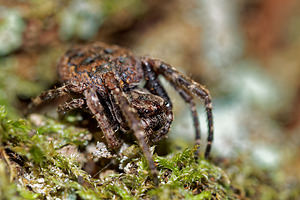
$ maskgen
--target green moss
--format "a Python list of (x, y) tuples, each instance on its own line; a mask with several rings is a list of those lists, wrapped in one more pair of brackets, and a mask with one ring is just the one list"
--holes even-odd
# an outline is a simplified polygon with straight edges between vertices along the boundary
[[(188, 149), (162, 157), (154, 154), (154, 158), (159, 172), (160, 186), (156, 189), (151, 180), (147, 163), (138, 145), (132, 145), (123, 151), (120, 156), (113, 155), (110, 163), (117, 163), (110, 168), (100, 169), (101, 171), (92, 177), (83, 168), (87, 161), (84, 157), (91, 157), (97, 162), (91, 151), (86, 150), (94, 145), (91, 139), (91, 133), (84, 129), (77, 128), (69, 124), (60, 123), (55, 120), (36, 114), (29, 116), (29, 119), (14, 119), (9, 116), (4, 106), (0, 106), (0, 150), (10, 158), (10, 162), (3, 158), (0, 162), (0, 180), (1, 196), (10, 199), (29, 199), (53, 197), (64, 199), (110, 199), (148, 199), (155, 196), (161, 199), (236, 199), (242, 198), (265, 199), (273, 199), (279, 197), (283, 199), (295, 199), (299, 194), (299, 184), (285, 185), (285, 175), (275, 170), (257, 168), (247, 157), (242, 157), (236, 161), (232, 160), (221, 168), (216, 166), (209, 161), (200, 158), (197, 162), (194, 158), (195, 149)], [(65, 147), (73, 147), (71, 153), (65, 152)], [(280, 190), (286, 191), (278, 194)], [(119, 171), (114, 170), (118, 167)]]
[[(219, 198), (224, 199), (229, 198), (233, 198), (232, 194), (229, 187), (230, 183), (229, 179), (223, 171), (206, 160), (200, 159), (197, 163), (195, 160), (193, 155), (195, 150), (187, 149), (181, 153), (178, 153), (174, 155), (171, 155), (166, 158), (161, 157), (157, 157), (156, 160), (158, 162), (161, 174), (168, 174), (166, 177), (167, 181), (165, 183), (161, 188), (153, 190), (159, 196), (164, 196), (165, 191), (171, 194), (164, 197), (167, 199), (174, 194), (180, 193), (185, 198), (190, 198), (192, 197), (198, 199), (210, 199)], [(174, 195), (175, 199), (178, 195)]]
[(297, 199), (300, 195), (300, 186), (299, 181), (295, 181), (281, 168), (266, 168), (258, 167), (254, 161), (247, 155), (241, 154), (239, 158), (228, 163), (227, 162), (227, 166), (223, 166), (223, 168), (231, 179), (231, 185), (239, 195), (240, 198), (243, 199), (247, 198), (254, 199), (271, 200), (276, 199)]
[[(75, 199), (79, 197), (83, 199), (115, 198), (128, 199), (146, 199), (157, 195), (161, 199), (182, 199), (186, 198), (193, 199), (232, 199), (233, 197), (229, 185), (229, 180), (223, 171), (209, 162), (201, 159), (197, 163), (194, 158), (194, 150), (187, 149), (183, 152), (170, 155), (166, 158), (155, 155), (154, 158), (157, 163), (161, 182), (159, 188), (155, 188), (151, 181), (147, 163), (139, 149), (135, 144), (123, 152), (124, 157), (118, 157), (117, 162), (122, 163), (123, 173), (114, 172), (108, 175), (104, 175), (100, 178), (93, 178), (82, 169), (83, 163), (78, 157), (73, 154), (67, 154), (61, 153), (62, 149), (68, 145), (79, 147), (83, 149), (89, 145), (88, 136), (90, 133), (84, 130), (63, 124), (51, 119), (38, 115), (41, 125), (37, 126), (25, 119), (12, 120), (8, 117), (4, 106), (0, 106), (0, 118), (1, 146), (7, 151), (8, 149), (23, 159), (22, 163), (15, 161), (9, 164), (24, 173), (15, 173), (15, 182), (8, 182), (13, 189), (7, 191), (7, 195), (14, 196), (27, 195), (29, 199), (35, 195), (46, 198), (50, 196), (65, 199)], [(5, 164), (1, 162), (0, 167)]]
[(11, 182), (9, 176), (8, 177), (7, 167), (4, 161), (0, 160), (0, 198), (3, 199), (25, 200), (32, 200), (37, 199), (37, 198), (39, 195), (27, 190), (26, 188), (17, 186), (16, 184), (12, 183)]

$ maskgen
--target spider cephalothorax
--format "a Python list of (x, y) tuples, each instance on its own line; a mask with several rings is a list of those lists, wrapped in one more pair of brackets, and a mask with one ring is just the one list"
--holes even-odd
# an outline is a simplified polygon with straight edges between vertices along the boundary
[[(133, 132), (148, 162), (154, 180), (157, 184), (157, 171), (149, 148), (149, 144), (157, 142), (167, 134), (171, 123), (173, 121), (172, 104), (165, 90), (157, 77), (161, 75), (168, 80), (189, 106), (192, 114), (195, 128), (196, 138), (196, 144), (200, 144), (200, 135), (199, 122), (193, 96), (197, 96), (204, 100), (207, 115), (208, 125), (208, 142), (205, 153), (205, 157), (209, 156), (211, 145), (213, 138), (213, 127), (211, 98), (207, 89), (203, 86), (182, 74), (169, 65), (159, 60), (146, 57), (142, 57), (134, 56), (129, 50), (113, 45), (109, 45), (99, 42), (93, 44), (75, 47), (70, 50), (63, 56), (58, 65), (58, 73), (62, 86), (58, 88), (44, 92), (39, 96), (34, 99), (29, 107), (31, 108), (36, 106), (47, 100), (53, 99), (61, 96), (70, 95), (70, 100), (59, 107), (59, 112), (64, 112), (78, 108), (86, 109), (94, 116), (103, 132), (110, 149), (117, 149), (123, 143), (116, 133), (119, 129), (122, 132), (131, 131)], [(140, 86), (144, 79), (145, 82), (144, 86)]]

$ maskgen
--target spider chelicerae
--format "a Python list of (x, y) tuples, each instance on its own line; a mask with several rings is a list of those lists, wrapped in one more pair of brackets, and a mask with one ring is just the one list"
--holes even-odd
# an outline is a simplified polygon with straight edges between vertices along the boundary
[[(58, 107), (58, 111), (62, 113), (75, 109), (84, 109), (91, 113), (95, 118), (104, 135), (110, 149), (117, 149), (122, 145), (122, 140), (118, 135), (132, 131), (147, 160), (155, 184), (158, 184), (157, 172), (149, 146), (154, 143), (162, 139), (168, 132), (173, 119), (172, 106), (171, 100), (162, 85), (158, 77), (160, 74), (171, 83), (171, 84), (189, 106), (192, 116), (194, 124), (196, 145), (200, 145), (200, 134), (199, 121), (195, 104), (193, 97), (203, 98), (207, 116), (208, 132), (207, 144), (205, 152), (205, 157), (209, 157), (213, 135), (212, 103), (210, 93), (205, 87), (179, 72), (168, 64), (157, 59), (135, 56), (128, 50), (115, 45), (109, 45), (98, 42), (93, 44), (78, 46), (67, 51), (58, 64), (58, 69), (59, 79), (63, 86), (49, 90), (34, 98), (29, 107), (29, 111), (43, 102), (63, 96), (69, 96), (69, 100)], [(144, 80), (145, 83), (143, 87), (139, 87)]]

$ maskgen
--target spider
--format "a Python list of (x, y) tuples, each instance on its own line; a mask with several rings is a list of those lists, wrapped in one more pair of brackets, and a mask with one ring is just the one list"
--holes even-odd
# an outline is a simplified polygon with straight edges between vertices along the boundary
[(74, 109), (85, 109), (93, 115), (104, 135), (110, 149), (117, 149), (122, 145), (122, 141), (119, 134), (129, 133), (133, 133), (148, 163), (151, 174), (155, 185), (158, 185), (158, 174), (150, 149), (150, 145), (162, 139), (167, 134), (173, 119), (172, 104), (170, 99), (157, 76), (161, 75), (171, 83), (171, 84), (189, 106), (193, 119), (195, 134), (196, 145), (200, 145), (200, 134), (199, 121), (193, 96), (203, 99), (207, 115), (208, 131), (207, 145), (205, 152), (205, 158), (209, 157), (213, 136), (212, 103), (210, 93), (205, 87), (179, 72), (168, 64), (156, 59), (135, 56), (132, 52), (124, 48), (114, 45), (99, 42), (91, 44), (78, 46), (68, 50), (58, 63), (58, 75), (62, 86), (42, 93), (41, 95), (33, 99), (29, 106), (29, 110), (47, 101), (63, 96), (69, 96), (69, 100), (57, 108), (61, 114)]

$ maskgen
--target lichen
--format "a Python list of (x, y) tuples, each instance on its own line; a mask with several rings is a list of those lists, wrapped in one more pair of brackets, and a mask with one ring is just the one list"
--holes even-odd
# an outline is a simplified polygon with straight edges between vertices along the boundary
[(73, 0), (69, 6), (62, 11), (60, 19), (60, 35), (62, 39), (69, 39), (73, 37), (76, 37), (81, 39), (86, 40), (94, 36), (97, 32), (103, 20), (103, 12), (101, 8), (101, 4), (97, 1), (87, 1)]
[(22, 34), (25, 28), (25, 24), (23, 20), (19, 11), (15, 9), (8, 8), (1, 6), (0, 7), (0, 56), (6, 55), (20, 47), (22, 43)]

